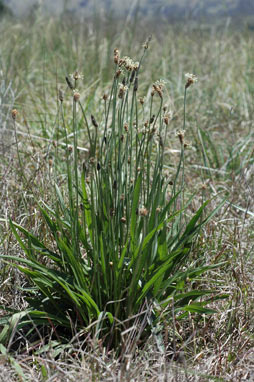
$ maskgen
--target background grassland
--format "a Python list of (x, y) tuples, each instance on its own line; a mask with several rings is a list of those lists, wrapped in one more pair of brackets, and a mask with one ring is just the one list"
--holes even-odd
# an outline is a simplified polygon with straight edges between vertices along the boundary
[[(108, 94), (114, 71), (113, 50), (118, 47), (121, 57), (126, 55), (138, 60), (146, 37), (153, 32), (153, 38), (139, 77), (138, 97), (148, 96), (154, 81), (162, 78), (167, 82), (163, 102), (174, 112), (165, 144), (166, 157), (165, 176), (172, 177), (178, 167), (180, 144), (174, 132), (182, 128), (183, 118), (184, 73), (195, 73), (199, 80), (188, 94), (186, 110), (186, 139), (191, 143), (185, 154), (185, 196), (198, 192), (189, 207), (188, 214), (197, 210), (203, 200), (212, 199), (209, 209), (215, 207), (226, 195), (227, 201), (214, 218), (205, 226), (191, 255), (193, 264), (201, 258), (208, 264), (224, 262), (220, 268), (206, 273), (205, 277), (196, 280), (192, 287), (218, 290), (228, 295), (227, 299), (213, 302), (210, 307), (218, 310), (217, 314), (205, 317), (190, 315), (183, 321), (173, 324), (162, 317), (163, 336), (167, 351), (162, 355), (156, 334), (152, 334), (143, 350), (137, 349), (125, 363), (120, 364), (112, 351), (108, 355), (95, 340), (87, 338), (91, 348), (82, 349), (82, 344), (77, 341), (63, 349), (54, 341), (48, 349), (42, 337), (39, 351), (31, 340), (18, 336), (15, 343), (24, 347), (15, 354), (4, 354), (4, 347), (0, 360), (1, 380), (27, 380), (64, 381), (77, 379), (84, 380), (132, 380), (204, 381), (208, 380), (229, 381), (252, 380), (254, 371), (253, 306), (253, 156), (254, 36), (251, 31), (235, 30), (231, 24), (216, 28), (203, 26), (195, 27), (187, 25), (160, 26), (138, 21), (127, 23), (123, 20), (95, 20), (81, 24), (69, 16), (45, 20), (42, 16), (21, 23), (3, 19), (0, 25), (1, 39), (0, 48), (1, 92), (0, 96), (1, 128), (1, 249), (4, 255), (24, 256), (4, 219), (9, 217), (46, 241), (51, 241), (36, 205), (36, 200), (42, 199), (50, 205), (54, 203), (53, 183), (54, 177), (52, 163), (58, 118), (58, 87), (64, 88), (66, 102), (66, 121), (71, 120), (71, 102), (64, 77), (78, 69), (84, 76), (83, 84), (79, 86), (82, 101), (89, 114), (94, 114), (99, 122), (103, 118), (104, 108), (102, 96)], [(25, 305), (23, 289), (26, 285), (26, 279), (8, 264), (0, 262), (1, 286), (1, 315), (5, 315), (7, 309), (22, 309)], [(78, 147), (88, 148), (88, 140), (82, 124), (78, 122), (79, 134)], [(14, 107), (18, 110), (16, 138), (10, 112)], [(86, 159), (85, 151), (80, 150), (80, 161)], [(16, 139), (19, 145), (19, 159), (16, 148)]]

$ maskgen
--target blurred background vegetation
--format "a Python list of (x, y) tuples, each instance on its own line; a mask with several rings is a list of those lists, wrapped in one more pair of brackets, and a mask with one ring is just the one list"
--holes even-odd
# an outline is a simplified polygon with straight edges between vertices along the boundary
[(44, 10), (53, 10), (58, 13), (64, 10), (81, 13), (88, 14), (94, 11), (95, 8), (118, 15), (122, 15), (130, 12), (134, 14), (138, 11), (144, 16), (148, 16), (153, 18), (157, 16), (168, 19), (182, 19), (187, 17), (198, 18), (202, 17), (211, 18), (222, 16), (231, 16), (238, 17), (240, 16), (254, 14), (254, 5), (252, 0), (164, 0), (134, 0), (127, 2), (116, 0), (58, 0), (53, 2), (49, 0), (26, 0), (22, 1), (16, 0), (0, 0), (0, 10), (2, 12), (8, 8), (14, 14), (24, 14), (28, 12), (34, 7), (40, 6)]

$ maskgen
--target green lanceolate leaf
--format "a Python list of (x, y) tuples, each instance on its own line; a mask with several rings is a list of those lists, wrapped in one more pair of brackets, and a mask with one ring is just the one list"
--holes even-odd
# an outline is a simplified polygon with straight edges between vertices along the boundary
[(89, 202), (87, 193), (86, 189), (85, 176), (83, 171), (82, 173), (81, 180), (82, 190), (82, 194), (84, 209), (84, 213), (86, 226), (88, 229), (89, 234), (91, 242), (93, 243), (94, 242), (93, 227), (92, 222), (93, 224), (91, 208), (91, 204)]
[[(180, 308), (176, 308), (175, 311), (176, 313), (180, 311), (183, 311), (191, 313), (206, 314), (212, 314), (217, 313), (217, 311), (213, 309), (209, 308), (205, 308), (203, 305), (207, 304), (205, 303), (198, 302), (190, 304)], [(185, 317), (183, 316), (185, 315), (181, 315), (178, 319)]]
[(182, 250), (178, 250), (172, 253), (171, 253), (167, 260), (164, 261), (162, 265), (161, 265), (154, 271), (149, 280), (144, 286), (142, 290), (141, 294), (137, 301), (139, 301), (144, 298), (144, 297), (148, 292), (156, 283), (156, 281), (160, 279), (161, 279), (160, 284), (158, 285), (157, 286), (154, 294), (156, 295), (157, 294), (162, 282), (164, 278), (160, 276), (164, 276), (169, 268), (171, 267), (174, 260), (178, 255), (182, 253)]
[(136, 234), (135, 232), (136, 228), (137, 216), (137, 212), (140, 194), (141, 184), (141, 182), (142, 178), (140, 173), (137, 178), (133, 194), (133, 198), (131, 212), (130, 231), (131, 243), (131, 247), (134, 248), (136, 240)]

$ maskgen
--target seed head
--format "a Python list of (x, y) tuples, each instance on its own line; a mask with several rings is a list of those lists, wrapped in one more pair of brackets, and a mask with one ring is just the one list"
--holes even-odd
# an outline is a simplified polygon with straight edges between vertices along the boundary
[(152, 124), (154, 122), (155, 118), (155, 114), (154, 113), (150, 119), (150, 122), (148, 123)]
[(133, 67), (136, 72), (139, 68), (140, 64), (137, 60), (135, 63), (134, 61)]
[(77, 102), (79, 101), (80, 97), (80, 93), (76, 90), (74, 90), (73, 97), (74, 101)]
[(184, 140), (185, 130), (179, 130), (176, 132), (176, 136), (178, 136), (180, 143), (183, 144), (184, 142)]
[(66, 82), (68, 86), (71, 90), (74, 90), (74, 86), (72, 82), (68, 76), (65, 77), (66, 81)]
[(120, 59), (119, 64), (119, 66), (121, 66), (125, 67), (126, 70), (130, 72), (134, 70), (137, 70), (139, 66), (139, 64), (138, 62), (134, 62), (130, 57), (126, 56), (124, 56), (124, 57)]
[(94, 116), (92, 115), (91, 114), (91, 119), (92, 123), (95, 128), (98, 128), (98, 124)]
[(119, 51), (116, 47), (114, 50), (114, 63), (117, 64), (119, 63)]
[(122, 99), (125, 93), (128, 89), (128, 86), (121, 84), (119, 85), (120, 87), (118, 95), (119, 98)]
[(11, 112), (12, 118), (14, 120), (16, 120), (16, 117), (18, 113), (17, 109), (13, 109)]
[(126, 58), (123, 62), (124, 65), (127, 71), (132, 71), (134, 63), (132, 59), (128, 57), (126, 57)]
[(153, 89), (155, 94), (156, 92), (160, 97), (161, 99), (162, 97), (162, 89), (157, 86), (158, 85), (153, 84)]
[(203, 191), (207, 189), (208, 184), (206, 183), (202, 183), (200, 187), (202, 189), (200, 190), (204, 190)]
[(147, 39), (143, 45), (144, 50), (147, 50), (149, 46), (149, 44), (152, 38), (151, 34)]
[(138, 88), (138, 78), (136, 75), (134, 83), (134, 90), (133, 88), (134, 92), (137, 92)]
[(186, 82), (185, 87), (186, 89), (199, 80), (197, 79), (196, 75), (188, 73), (185, 74)]
[(104, 94), (103, 97), (102, 97), (105, 102), (107, 101), (108, 97), (108, 95), (106, 94)]
[(120, 74), (121, 76), (122, 70), (120, 69), (119, 68), (116, 72), (115, 77), (118, 78), (119, 78)]
[(139, 100), (140, 104), (143, 105), (145, 101), (144, 97), (140, 97)]
[(159, 96), (161, 98), (163, 97), (162, 93), (165, 86), (165, 81), (163, 80), (158, 80), (160, 81), (156, 81), (153, 85), (154, 92), (156, 92)]
[(69, 78), (70, 78), (75, 81), (78, 81), (79, 79), (83, 80), (84, 78), (83, 74), (82, 74), (77, 71), (76, 71), (73, 73), (69, 74)]
[(191, 147), (191, 143), (187, 141), (184, 141), (184, 148), (190, 148)]
[(58, 91), (58, 97), (60, 102), (63, 102), (64, 98), (64, 94), (62, 89), (60, 88)]
[(144, 217), (148, 216), (149, 211), (145, 208), (141, 208), (140, 210), (139, 208), (139, 215)]
[(168, 111), (170, 112), (167, 112), (164, 116), (163, 120), (166, 125), (168, 125), (170, 121), (171, 120), (172, 120), (173, 115), (172, 111)]

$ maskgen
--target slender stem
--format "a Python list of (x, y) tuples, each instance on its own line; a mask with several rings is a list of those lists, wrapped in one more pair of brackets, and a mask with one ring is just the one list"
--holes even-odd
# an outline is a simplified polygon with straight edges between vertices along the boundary
[[(184, 206), (184, 186), (185, 180), (184, 176), (185, 164), (185, 151), (184, 142), (181, 143), (181, 148), (182, 156), (181, 154), (182, 160), (182, 179), (181, 184), (182, 200), (182, 204), (181, 208), (185, 207)], [(187, 89), (185, 86), (184, 97), (184, 110), (183, 127), (183, 132), (185, 131), (186, 123), (186, 103), (187, 93)]]
[(79, 208), (78, 204), (79, 196), (79, 189), (78, 168), (78, 160), (77, 139), (77, 103), (75, 99), (73, 99), (73, 140), (74, 162), (73, 161), (74, 168), (74, 175), (75, 201), (73, 211), (73, 220), (74, 228), (73, 226), (74, 240), (74, 247), (75, 255), (77, 256), (79, 255), (78, 232), (78, 212)]

